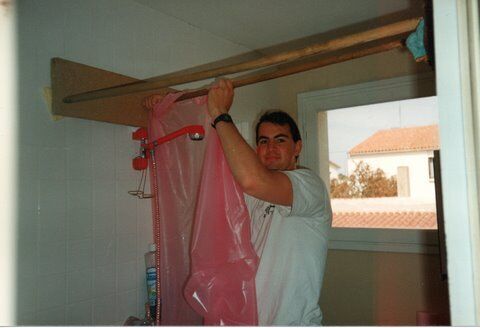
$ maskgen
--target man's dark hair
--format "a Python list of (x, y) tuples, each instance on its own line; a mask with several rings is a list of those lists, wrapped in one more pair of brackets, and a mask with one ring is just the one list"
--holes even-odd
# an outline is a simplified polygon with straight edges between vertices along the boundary
[(279, 125), (288, 125), (294, 142), (301, 140), (300, 132), (296, 123), (292, 117), (287, 113), (283, 111), (278, 110), (276, 111), (269, 111), (263, 114), (256, 125), (256, 143), (258, 143), (258, 135), (259, 127), (261, 123), (268, 122)]

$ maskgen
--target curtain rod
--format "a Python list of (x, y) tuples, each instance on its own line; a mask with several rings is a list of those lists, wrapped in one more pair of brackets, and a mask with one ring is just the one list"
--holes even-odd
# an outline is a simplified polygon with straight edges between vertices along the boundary
[[(294, 63), (288, 66), (279, 69), (275, 71), (262, 72), (258, 72), (254, 74), (246, 74), (232, 79), (233, 87), (236, 88), (269, 80), (278, 78), (318, 68), (355, 59), (395, 49), (404, 47), (405, 45), (403, 40), (399, 39), (382, 44), (351, 52), (336, 56), (327, 57), (298, 64)], [(189, 99), (208, 94), (209, 86), (204, 86), (200, 88), (192, 90), (186, 90), (184, 94), (175, 101), (180, 101)]]
[(225, 75), (291, 62), (307, 56), (317, 55), (339, 50), (373, 41), (406, 33), (415, 30), (421, 17), (413, 18), (354, 34), (331, 40), (324, 43), (313, 44), (304, 48), (263, 57), (258, 59), (252, 60), (237, 64), (229, 65), (223, 67), (186, 74), (182, 71), (171, 73), (124, 85), (91, 91), (69, 96), (62, 100), (66, 103), (74, 103), (117, 96), (169, 87), (180, 84), (188, 83)]

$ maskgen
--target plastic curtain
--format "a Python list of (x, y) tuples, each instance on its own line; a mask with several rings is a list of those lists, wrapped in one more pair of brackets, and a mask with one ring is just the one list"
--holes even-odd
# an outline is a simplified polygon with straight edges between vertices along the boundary
[(257, 312), (255, 290), (255, 277), (258, 260), (250, 241), (250, 221), (241, 189), (235, 182), (223, 154), (217, 135), (210, 126), (210, 120), (206, 112), (206, 97), (201, 97), (190, 100), (174, 103), (179, 94), (168, 95), (150, 114), (149, 125), (150, 140), (156, 139), (187, 125), (197, 124), (205, 126), (206, 134), (204, 141), (192, 141), (186, 135), (156, 147), (155, 154), (157, 165), (161, 244), (157, 249), (161, 257), (161, 268), (160, 272), (162, 303), (162, 325), (194, 325), (202, 323), (200, 314), (208, 325), (257, 325)]

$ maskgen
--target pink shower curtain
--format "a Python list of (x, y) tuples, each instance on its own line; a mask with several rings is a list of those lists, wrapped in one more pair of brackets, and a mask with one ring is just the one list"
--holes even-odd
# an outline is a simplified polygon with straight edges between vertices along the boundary
[(162, 325), (194, 325), (201, 324), (203, 316), (205, 324), (248, 325), (257, 325), (257, 314), (254, 282), (257, 265), (257, 258), (250, 241), (250, 222), (241, 190), (235, 182), (227, 165), (216, 134), (212, 128), (206, 110), (206, 96), (174, 103), (180, 94), (170, 94), (151, 113), (149, 119), (149, 136), (151, 141), (177, 130), (187, 125), (204, 125), (206, 132), (204, 141), (192, 141), (186, 135), (156, 147), (155, 154), (157, 165), (161, 244), (157, 247), (161, 260)]

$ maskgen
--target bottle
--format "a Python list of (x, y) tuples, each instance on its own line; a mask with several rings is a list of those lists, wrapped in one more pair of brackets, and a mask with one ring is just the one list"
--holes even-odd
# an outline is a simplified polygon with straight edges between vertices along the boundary
[(151, 318), (154, 320), (156, 319), (156, 301), (157, 297), (156, 292), (156, 288), (157, 274), (156, 270), (155, 259), (156, 245), (152, 243), (153, 244), (149, 244), (149, 252), (145, 253), (146, 277), (147, 291), (147, 295)]

